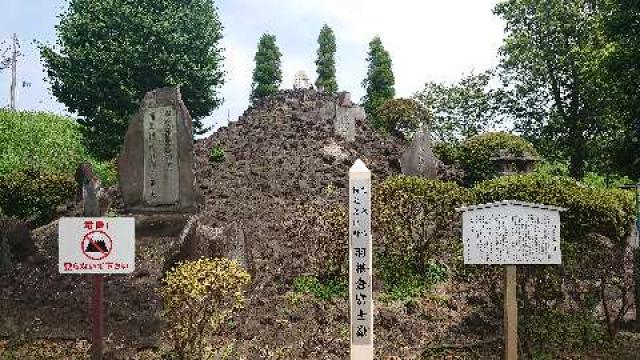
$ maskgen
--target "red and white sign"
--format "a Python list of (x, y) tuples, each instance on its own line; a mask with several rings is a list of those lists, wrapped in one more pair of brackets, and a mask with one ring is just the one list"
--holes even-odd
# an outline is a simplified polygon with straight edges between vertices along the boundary
[(135, 265), (135, 223), (134, 218), (61, 218), (59, 222), (59, 273), (87, 273), (102, 274), (119, 273), (132, 273)]

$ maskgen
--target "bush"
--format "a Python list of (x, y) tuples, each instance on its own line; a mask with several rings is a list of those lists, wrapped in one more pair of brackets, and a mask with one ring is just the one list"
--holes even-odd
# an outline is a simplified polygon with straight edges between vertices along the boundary
[(9, 174), (0, 175), (0, 207), (4, 209), (6, 215), (22, 218), (34, 216), (41, 218), (46, 218), (51, 212), (55, 206), (63, 202), (72, 198), (75, 192), (76, 184), (72, 176), (49, 174), (31, 170), (32, 171), (16, 172)]
[(215, 351), (208, 346), (210, 337), (218, 332), (222, 325), (234, 312), (242, 307), (244, 300), (243, 290), (250, 280), (250, 275), (236, 262), (227, 258), (213, 259), (202, 259), (181, 263), (166, 274), (160, 292), (164, 300), (164, 315), (168, 320), (168, 334), (173, 344), (175, 352), (180, 359), (208, 359)]
[(26, 171), (34, 169), (44, 173), (67, 174), (72, 175), (79, 164), (88, 158), (84, 147), (79, 125), (69, 118), (48, 113), (34, 112), (25, 112), (0, 109), (0, 175)]
[(213, 147), (210, 150), (209, 158), (210, 162), (220, 162), (224, 161), (225, 157), (225, 152), (221, 145), (217, 145)]
[(386, 285), (403, 294), (402, 288), (417, 282), (428, 286), (446, 278), (446, 274), (442, 274), (441, 268), (448, 268), (460, 262), (462, 253), (460, 240), (461, 236), (460, 216), (454, 209), (471, 202), (470, 192), (454, 183), (429, 180), (419, 177), (398, 176), (390, 178), (375, 188), (373, 203), (373, 231), (379, 244), (378, 259), (380, 274)]
[(386, 101), (376, 109), (375, 120), (376, 118), (376, 127), (384, 132), (402, 136), (402, 137), (411, 138), (417, 129), (424, 124), (428, 124), (430, 120), (430, 115), (428, 110), (418, 102), (412, 99), (399, 98)]
[(468, 187), (478, 182), (495, 178), (497, 174), (494, 163), (490, 160), (500, 152), (504, 151), (516, 156), (528, 155), (537, 157), (538, 153), (531, 143), (520, 137), (515, 135), (503, 132), (491, 132), (470, 137), (460, 144), (437, 144), (434, 151), (439, 158), (446, 164), (459, 166), (464, 170), (465, 174), (463, 183)]
[(503, 177), (477, 184), (472, 190), (478, 204), (509, 199), (558, 206), (568, 209), (561, 214), (562, 265), (544, 266), (519, 266), (518, 278), (520, 291), (527, 296), (519, 296), (523, 312), (558, 311), (568, 314), (575, 313), (588, 307), (586, 299), (596, 296), (602, 304), (605, 312), (609, 334), (615, 334), (624, 315), (629, 310), (631, 249), (626, 241), (634, 219), (633, 197), (630, 192), (614, 189), (600, 189), (588, 187), (570, 179), (536, 174)]

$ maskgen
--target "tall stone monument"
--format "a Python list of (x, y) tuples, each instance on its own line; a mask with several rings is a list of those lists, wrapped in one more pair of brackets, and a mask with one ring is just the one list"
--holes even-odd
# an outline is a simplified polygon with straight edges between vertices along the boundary
[(429, 130), (427, 126), (422, 126), (416, 133), (413, 141), (407, 150), (403, 154), (400, 159), (400, 162), (402, 173), (406, 175), (418, 176), (422, 176), (429, 179), (436, 179), (438, 171), (438, 160), (435, 156), (432, 149), (432, 144)]
[(350, 93), (346, 92), (338, 93), (338, 98), (335, 105), (335, 110), (334, 129), (336, 134), (348, 141), (354, 141), (356, 134), (356, 121), (365, 121), (366, 115), (363, 108), (353, 103), (350, 98)]
[(153, 90), (145, 94), (140, 108), (129, 123), (122, 153), (118, 160), (118, 173), (121, 190), (126, 210), (134, 212), (191, 212), (195, 210), (193, 158), (192, 119), (183, 101), (178, 87), (166, 87)]

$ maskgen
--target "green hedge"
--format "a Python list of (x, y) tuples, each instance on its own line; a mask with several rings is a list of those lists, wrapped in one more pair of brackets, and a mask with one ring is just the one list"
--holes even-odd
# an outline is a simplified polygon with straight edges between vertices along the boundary
[(417, 295), (421, 289), (446, 278), (447, 268), (456, 266), (461, 257), (461, 237), (460, 216), (454, 209), (472, 202), (472, 197), (468, 190), (454, 183), (408, 176), (390, 177), (374, 189), (373, 208), (373, 220), (379, 272), (385, 284), (385, 291), (408, 296)]
[(465, 186), (471, 186), (478, 182), (491, 179), (497, 176), (495, 166), (491, 159), (501, 151), (505, 151), (516, 156), (529, 155), (538, 157), (538, 153), (532, 144), (519, 136), (504, 132), (490, 132), (470, 137), (459, 144), (440, 143), (435, 145), (434, 150), (436, 156), (446, 164), (458, 166), (464, 170), (465, 174), (463, 182)]
[(80, 126), (70, 118), (49, 113), (37, 112), (15, 111), (3, 109), (0, 113), (0, 207), (6, 215), (22, 217), (45, 216), (57, 205), (66, 200), (72, 195), (74, 186), (73, 176), (78, 165), (84, 161), (89, 161), (105, 187), (116, 183), (115, 161), (98, 162), (90, 157), (84, 146)]
[(35, 171), (27, 171), (25, 172), (16, 172), (9, 174), (0, 175), (0, 208), (4, 209), (5, 215), (23, 218), (34, 216), (45, 217), (53, 210), (55, 206), (73, 197), (76, 185), (73, 177), (66, 175), (59, 175), (42, 173)]
[[(477, 184), (472, 190), (477, 204), (510, 199), (558, 206), (568, 209), (561, 213), (562, 264), (546, 266), (519, 266), (518, 279), (520, 290), (523, 294), (519, 299), (523, 317), (552, 313), (559, 313), (569, 316), (595, 312), (595, 306), (600, 305), (607, 307), (605, 326), (611, 335), (615, 334), (629, 305), (620, 306), (619, 300), (631, 295), (632, 287), (630, 274), (632, 254), (627, 240), (634, 218), (634, 202), (631, 192), (615, 189), (605, 189), (589, 187), (570, 179), (537, 174), (529, 174), (504, 177)], [(501, 274), (497, 267), (483, 267), (484, 278), (494, 284), (500, 280)], [(544, 345), (544, 339), (528, 339), (536, 345)], [(525, 329), (527, 333), (536, 333), (536, 329)], [(494, 294), (498, 300), (500, 294)]]
[(0, 110), (0, 174), (6, 174), (34, 169), (44, 172), (55, 173), (65, 173), (72, 174), (79, 163), (87, 159), (86, 153), (80, 131), (79, 125), (69, 118), (47, 113)]

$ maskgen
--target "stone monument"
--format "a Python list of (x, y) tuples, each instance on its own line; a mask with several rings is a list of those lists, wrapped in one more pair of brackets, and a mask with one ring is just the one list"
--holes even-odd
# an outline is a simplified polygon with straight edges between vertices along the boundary
[(356, 121), (365, 121), (366, 115), (363, 108), (353, 103), (350, 98), (350, 93), (346, 92), (343, 92), (338, 94), (338, 98), (335, 105), (335, 110), (334, 129), (336, 134), (348, 141), (354, 141), (356, 133)]
[(140, 108), (131, 120), (126, 134), (122, 153), (118, 160), (118, 176), (124, 203), (127, 210), (134, 212), (191, 212), (195, 210), (195, 201), (193, 163), (192, 119), (183, 101), (178, 87), (167, 87), (153, 90), (145, 94)]
[(408, 149), (403, 154), (400, 159), (402, 174), (416, 176), (421, 176), (430, 179), (437, 179), (438, 167), (438, 161), (433, 152), (431, 139), (429, 130), (427, 126), (422, 126), (416, 133), (413, 141)]

